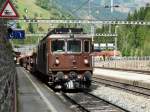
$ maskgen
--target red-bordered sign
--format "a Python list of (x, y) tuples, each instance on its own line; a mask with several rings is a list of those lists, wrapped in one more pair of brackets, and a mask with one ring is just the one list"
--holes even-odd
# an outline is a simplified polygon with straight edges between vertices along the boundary
[(3, 7), (1, 12), (0, 13), (0, 18), (2, 18), (15, 19), (19, 17), (19, 16), (17, 12), (12, 4), (9, 0), (7, 0)]

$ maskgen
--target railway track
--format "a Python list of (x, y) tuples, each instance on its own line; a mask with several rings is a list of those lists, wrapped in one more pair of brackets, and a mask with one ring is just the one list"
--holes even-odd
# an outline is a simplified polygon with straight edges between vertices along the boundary
[[(119, 82), (112, 81), (104, 79), (99, 77), (93, 76), (93, 81), (91, 81), (97, 85), (99, 84), (112, 87), (119, 89), (126, 90), (124, 91), (130, 92), (137, 95), (141, 95), (145, 97), (150, 97), (150, 89), (145, 88), (136, 86), (123, 83)], [(137, 83), (136, 81), (135, 83)]]
[(129, 111), (122, 109), (122, 108), (112, 104), (91, 94), (87, 92), (73, 93), (63, 93), (62, 91), (62, 95), (67, 99), (71, 101), (72, 104), (73, 102), (74, 106), (75, 104), (77, 108), (79, 108), (77, 112), (129, 112)]

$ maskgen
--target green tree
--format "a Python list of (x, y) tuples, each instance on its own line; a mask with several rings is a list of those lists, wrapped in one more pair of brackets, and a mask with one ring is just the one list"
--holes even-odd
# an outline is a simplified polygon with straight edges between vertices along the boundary
[(28, 30), (29, 32), (34, 33), (35, 33), (33, 26), (33, 24), (31, 23), (29, 23)]
[(17, 28), (21, 28), (21, 27), (20, 23), (17, 23)]
[[(150, 55), (150, 52), (147, 51), (150, 51), (150, 44), (147, 43), (150, 43), (150, 37), (149, 39), (150, 31), (150, 26), (146, 26), (132, 25), (124, 25), (126, 26), (122, 26), (118, 29), (120, 29), (118, 33), (119, 33), (118, 40), (118, 47), (120, 51), (121, 49), (122, 54), (125, 56), (145, 56)], [(149, 21), (150, 19), (150, 7), (143, 7), (138, 10), (134, 10), (136, 11), (132, 14), (129, 13), (128, 16), (127, 20), (132, 21)]]

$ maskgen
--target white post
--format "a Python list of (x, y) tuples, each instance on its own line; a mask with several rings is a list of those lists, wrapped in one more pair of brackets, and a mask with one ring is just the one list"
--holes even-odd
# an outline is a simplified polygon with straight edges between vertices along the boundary
[(114, 53), (114, 57), (116, 57), (117, 47), (117, 35), (115, 38), (115, 46)]
[(113, 0), (111, 0), (111, 12), (113, 12)]
[(91, 27), (91, 29), (92, 41), (92, 43), (94, 43), (94, 39), (95, 29), (93, 24)]
[[(92, 20), (91, 9), (91, 2), (93, 1), (89, 0), (88, 3), (88, 14), (89, 20)], [(95, 30), (94, 32), (95, 28), (94, 30), (94, 25), (91, 24), (91, 33), (92, 39), (92, 43), (94, 43), (94, 36)]]
[[(111, 6), (110, 4), (111, 12), (112, 14), (113, 10), (113, 0), (111, 0)], [(111, 24), (109, 24), (109, 33), (111, 33)]]
[(111, 24), (109, 24), (109, 32), (111, 35)]
[(91, 19), (91, 0), (89, 0), (88, 3), (88, 19)]

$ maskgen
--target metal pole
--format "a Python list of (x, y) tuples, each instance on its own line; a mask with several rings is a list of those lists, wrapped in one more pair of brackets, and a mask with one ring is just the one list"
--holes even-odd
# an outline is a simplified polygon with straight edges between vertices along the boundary
[(117, 47), (117, 35), (115, 38), (115, 46), (114, 53), (114, 57), (116, 57)]
[(90, 5), (91, 1), (92, 0), (89, 0), (88, 3), (88, 18), (91, 19), (91, 3)]
[(94, 43), (94, 39), (95, 31), (94, 25), (91, 25), (91, 31), (92, 39), (92, 43)]
[[(111, 4), (110, 9), (111, 7), (111, 14), (113, 11), (113, 0), (111, 0)], [(109, 24), (109, 33), (111, 33), (111, 24)]]
[[(114, 57), (116, 57), (117, 47), (117, 36), (115, 36), (115, 46), (114, 53)], [(115, 34), (117, 34), (117, 30), (118, 26), (116, 24), (115, 29)]]
[[(88, 14), (89, 20), (92, 20), (91, 9), (91, 0), (89, 0), (88, 3)], [(91, 24), (91, 31), (92, 39), (92, 43), (94, 43), (94, 25)]]
[(111, 35), (111, 24), (109, 24), (109, 32)]
[(113, 12), (113, 0), (111, 0), (111, 12)]

